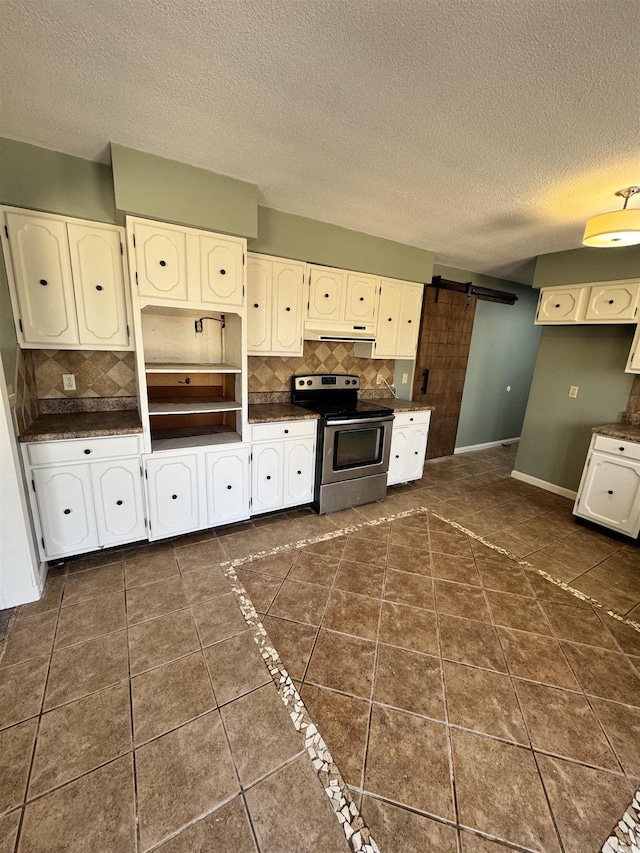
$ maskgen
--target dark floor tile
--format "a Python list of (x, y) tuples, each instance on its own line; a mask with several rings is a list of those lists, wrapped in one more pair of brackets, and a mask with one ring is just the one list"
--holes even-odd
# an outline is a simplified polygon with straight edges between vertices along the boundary
[(136, 749), (136, 766), (141, 850), (145, 851), (179, 830), (201, 815), (213, 809), (238, 791), (239, 787), (218, 710), (208, 714)]
[(249, 596), (256, 610), (260, 612), (267, 612), (273, 601), (282, 583), (281, 579), (255, 572), (238, 569), (237, 574), (238, 578)]
[(221, 537), (217, 540), (221, 545), (227, 559), (232, 560), (242, 558), (251, 555), (258, 554), (269, 549), (269, 544), (258, 530), (253, 529), (249, 531), (228, 535)]
[(311, 552), (300, 551), (288, 575), (289, 579), (326, 586), (331, 586), (335, 578), (339, 562), (338, 558), (329, 556), (325, 556)]
[(562, 841), (566, 853), (584, 853), (589, 850), (599, 850), (628, 805), (632, 795), (632, 788), (624, 778), (569, 762), (540, 755), (537, 760)]
[(263, 620), (263, 624), (283, 663), (292, 678), (302, 679), (308, 663), (318, 631), (317, 627), (270, 616), (266, 616)]
[(613, 635), (622, 651), (629, 655), (640, 656), (640, 632), (629, 625), (623, 623), (603, 613), (597, 613), (602, 622)]
[(539, 634), (550, 635), (552, 631), (539, 604), (535, 598), (487, 590), (486, 594), (490, 605), (494, 621), (496, 625)]
[(138, 745), (161, 735), (216, 707), (215, 701), (202, 653), (198, 652), (133, 677), (131, 681), (131, 689), (135, 743)]
[(432, 575), (431, 559), (428, 551), (412, 548), (397, 544), (392, 544), (388, 546), (387, 566), (400, 570), (427, 576)]
[(380, 600), (365, 596), (349, 593), (339, 589), (334, 589), (330, 596), (326, 611), (322, 623), (322, 627), (371, 640), (375, 640), (377, 636), (380, 608)]
[(0, 731), (0, 755), (2, 759), (0, 763), (0, 815), (19, 806), (24, 802), (36, 735), (37, 719), (32, 719)]
[(4, 728), (38, 714), (40, 712), (45, 685), (49, 668), (49, 657), (43, 657), (0, 669), (0, 729)]
[(629, 550), (620, 551), (589, 570), (589, 575), (594, 579), (610, 586), (629, 597), (638, 601), (640, 600), (640, 562), (633, 556), (635, 552)]
[(569, 666), (557, 640), (553, 638), (505, 628), (499, 628), (498, 632), (510, 671), (513, 676), (568, 689), (579, 690), (578, 682)]
[(424, 577), (416, 574), (388, 569), (386, 575), (384, 589), (384, 599), (397, 603), (404, 604), (424, 609), (434, 610), (435, 606), (432, 581), (430, 577)]
[[(65, 575), (55, 576), (49, 571), (42, 596), (38, 600), (23, 605), (16, 609), (16, 618), (20, 619), (58, 609), (61, 603), (63, 590), (66, 580)], [(11, 615), (11, 610), (0, 611), (0, 624), (2, 621), (2, 615), (7, 614)], [(0, 640), (2, 637), (2, 631), (0, 628)]]
[[(368, 524), (349, 534), (351, 538), (367, 540), (368, 541), (375, 541), (386, 544), (388, 542), (390, 531), (390, 524), (385, 523), (379, 524)], [(333, 514), (332, 518), (337, 517)]]
[(326, 796), (323, 791), (307, 756), (302, 755), (253, 787), (246, 794), (246, 801), (261, 850), (265, 853), (291, 852), (300, 853), (347, 853), (350, 849)]
[(529, 740), (513, 686), (509, 677), (498, 673), (469, 667), (454, 663), (443, 663), (449, 723), (528, 746)]
[(169, 544), (159, 545), (154, 545), (125, 552), (125, 584), (127, 588), (143, 585), (173, 576), (178, 574), (178, 567), (173, 549)]
[(470, 665), (477, 666), (503, 672), (507, 670), (499, 639), (495, 629), (491, 624), (442, 614), (438, 616), (440, 631), (440, 639), (442, 650), (442, 656), (447, 659)]
[(640, 707), (640, 677), (634, 670), (624, 655), (606, 650), (588, 646), (583, 646), (562, 642), (562, 647), (575, 674), (583, 690), (590, 695)]
[(626, 773), (640, 778), (640, 708), (635, 708), (599, 699), (591, 698), (590, 703), (618, 757)]
[(347, 783), (360, 787), (364, 761), (370, 710), (369, 702), (353, 698), (308, 684), (302, 686), (301, 697), (324, 739), (334, 760)]
[(397, 711), (374, 705), (368, 746), (365, 782), (365, 789), (371, 792), (413, 808), (447, 819), (453, 819), (454, 813), (451, 786), (446, 730), (444, 725)]
[(122, 591), (124, 587), (124, 565), (121, 561), (98, 568), (75, 573), (67, 576), (64, 588), (63, 606), (77, 604), (104, 595)]
[(296, 731), (274, 685), (270, 683), (224, 706), (221, 710), (222, 716), (231, 747), (234, 762), (244, 788), (271, 772), (301, 751), (303, 747), (302, 738)]
[(433, 531), (430, 536), (431, 547), (431, 551), (446, 554), (467, 557), (471, 557), (472, 552), (467, 537), (463, 538), (449, 533), (437, 531)]
[(289, 571), (298, 553), (293, 549), (250, 561), (244, 564), (244, 568), (251, 571), (280, 578), (284, 578)]
[[(587, 608), (591, 606), (583, 600), (578, 598), (570, 592), (553, 583), (533, 570), (527, 570), (527, 579), (534, 592), (534, 594), (539, 601), (543, 602), (547, 601), (582, 608)], [(557, 577), (555, 571), (549, 571), (552, 576)]]
[(439, 658), (381, 644), (378, 647), (375, 683), (373, 699), (377, 702), (393, 706), (425, 716), (441, 720), (445, 720), (442, 687), (442, 672)]
[(226, 594), (230, 591), (229, 583), (219, 566), (214, 565), (186, 572), (182, 576), (182, 584), (188, 603), (192, 605)]
[(207, 647), (204, 653), (218, 705), (226, 703), (270, 681), (270, 674), (262, 658), (258, 647), (249, 631), (243, 633)]
[(365, 640), (334, 633), (322, 629), (318, 636), (304, 681), (306, 681), (368, 699), (370, 698), (375, 654), (375, 644)]
[(433, 655), (438, 654), (438, 650), (436, 616), (433, 612), (390, 602), (383, 601), (381, 611), (381, 618), (379, 636), (380, 642)]
[(480, 578), (474, 560), (471, 556), (456, 556), (449, 554), (437, 553), (433, 553), (432, 558), (433, 573), (434, 577), (445, 580), (477, 586), (481, 585)]
[(628, 613), (639, 601), (623, 593), (593, 577), (589, 571), (571, 581), (571, 586), (576, 589), (584, 593), (592, 598), (605, 608), (621, 615)]
[(513, 559), (486, 544), (474, 539), (470, 539), (470, 547), (474, 557), (478, 560), (489, 561), (508, 566), (514, 565)]
[(195, 571), (204, 572), (214, 571), (219, 568), (219, 564), (227, 559), (219, 540), (215, 539), (209, 539), (205, 541), (178, 547), (178, 542), (174, 548), (174, 555), (180, 571), (184, 575)]
[(277, 616), (319, 626), (327, 603), (329, 592), (328, 588), (296, 581), (285, 580), (269, 611), (269, 615)]
[(128, 679), (129, 671), (127, 636), (124, 630), (76, 645), (54, 651), (45, 696), (44, 709), (48, 710), (66, 702), (74, 700), (121, 681)]
[(591, 608), (579, 608), (551, 602), (542, 602), (542, 607), (557, 637), (579, 643), (583, 643), (609, 649), (618, 649), (611, 634)]
[(55, 709), (44, 714), (41, 719), (29, 787), (29, 798), (33, 797), (66, 783), (131, 750), (131, 723), (129, 689), (128, 684), (122, 683)]
[(382, 594), (382, 587), (384, 575), (383, 567), (369, 565), (362, 563), (344, 560), (340, 564), (335, 581), (335, 586), (349, 592), (380, 598)]
[(391, 523), (389, 542), (393, 545), (401, 545), (424, 551), (428, 551), (430, 546), (430, 540), (428, 528), (425, 526), (422, 530), (409, 527), (405, 525), (397, 525), (395, 521)]
[(345, 548), (349, 537), (345, 536), (332, 537), (333, 538), (321, 541), (304, 546), (301, 550), (325, 556), (335, 557), (340, 559), (343, 558)]
[(245, 631), (247, 626), (238, 605), (235, 594), (230, 593), (194, 606), (191, 609), (202, 645), (206, 646), (220, 641)]
[(123, 592), (118, 592), (61, 609), (56, 633), (55, 648), (59, 649), (120, 630), (125, 627), (125, 600)]
[(478, 587), (434, 579), (434, 586), (437, 610), (441, 613), (490, 623), (491, 617), (482, 589)]
[(492, 841), (470, 832), (461, 831), (460, 834), (462, 853), (508, 853), (514, 849), (509, 845), (508, 847), (500, 842)]
[(15, 844), (17, 839), (18, 831), (22, 815), (22, 811), (19, 809), (0, 817), (0, 853), (14, 853)]
[(477, 560), (476, 564), (484, 587), (489, 590), (527, 596), (532, 596), (533, 592), (528, 582), (527, 574), (514, 563), (510, 566), (487, 561)]
[(402, 851), (402, 853), (424, 853), (430, 849), (439, 853), (457, 853), (456, 832), (454, 828), (413, 812), (365, 795), (362, 806), (362, 815), (376, 842), (382, 851)]
[(4, 654), (0, 662), (0, 667), (5, 667), (46, 655), (51, 653), (58, 619), (58, 611), (52, 611), (15, 621), (9, 628), (5, 642)]
[(461, 824), (509, 842), (543, 853), (559, 853), (560, 849), (542, 784), (532, 755), (529, 750), (482, 736), (454, 729), (451, 733), (459, 819)]
[(136, 827), (132, 757), (127, 755), (28, 804), (25, 809), (19, 849), (21, 853), (50, 853), (57, 850), (66, 853), (85, 853), (90, 850), (102, 853), (136, 853)]
[(128, 632), (131, 675), (136, 674), (199, 650), (200, 645), (192, 616), (188, 610), (183, 610), (131, 627)]
[(257, 853), (257, 850), (242, 797), (238, 796), (232, 800), (185, 829), (176, 836), (157, 848), (158, 853), (220, 853)]
[(135, 624), (152, 619), (183, 608), (187, 606), (187, 602), (180, 575), (174, 577), (148, 584), (142, 587), (135, 587), (127, 590), (126, 599), (127, 618), (129, 626)]
[(386, 565), (387, 548), (379, 542), (360, 539), (349, 538), (345, 547), (342, 557), (346, 560), (354, 561), (381, 567)]

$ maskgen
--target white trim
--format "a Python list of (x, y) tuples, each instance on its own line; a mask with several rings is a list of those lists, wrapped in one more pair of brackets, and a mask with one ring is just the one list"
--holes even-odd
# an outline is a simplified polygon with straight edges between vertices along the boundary
[(517, 480), (527, 483), (555, 494), (575, 500), (577, 496), (577, 492), (521, 472), (516, 470), (512, 470), (511, 477)]
[(457, 447), (454, 450), (454, 454), (461, 454), (500, 446), (504, 444), (512, 444), (520, 441), (520, 436), (517, 437), (504, 439), (472, 445)]

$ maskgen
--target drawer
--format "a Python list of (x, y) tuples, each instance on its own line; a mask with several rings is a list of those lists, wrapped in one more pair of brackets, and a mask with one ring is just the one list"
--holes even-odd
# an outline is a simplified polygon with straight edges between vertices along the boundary
[(425, 411), (396, 412), (393, 424), (394, 428), (399, 427), (428, 424), (430, 420), (431, 410)]
[(53, 464), (71, 462), (88, 462), (93, 460), (138, 455), (140, 451), (140, 435), (130, 435), (58, 441), (34, 442), (27, 445), (29, 460), (32, 465)]
[(593, 450), (611, 454), (623, 458), (629, 458), (635, 460), (640, 460), (640, 443), (625, 441), (614, 438), (595, 434)]
[(316, 436), (318, 420), (314, 419), (299, 420), (283, 422), (260, 424), (255, 424), (251, 426), (252, 441), (270, 441), (290, 438), (311, 437)]

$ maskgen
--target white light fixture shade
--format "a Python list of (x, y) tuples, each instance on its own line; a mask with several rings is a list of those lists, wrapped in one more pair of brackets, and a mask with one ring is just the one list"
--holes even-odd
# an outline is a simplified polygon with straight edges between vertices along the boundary
[(596, 215), (587, 221), (583, 239), (583, 245), (597, 247), (616, 247), (640, 244), (640, 209), (625, 209)]

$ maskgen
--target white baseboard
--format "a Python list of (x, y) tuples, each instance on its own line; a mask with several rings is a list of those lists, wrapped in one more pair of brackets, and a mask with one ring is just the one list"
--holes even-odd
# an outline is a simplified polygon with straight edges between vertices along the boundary
[(511, 444), (519, 441), (521, 437), (514, 437), (516, 438), (511, 438), (494, 441), (473, 445), (454, 448), (454, 454), (459, 454), (471, 452), (500, 446), (504, 444)]
[(511, 477), (515, 479), (529, 484), (561, 496), (575, 500), (578, 492), (557, 485), (552, 483), (515, 470), (511, 471)]

